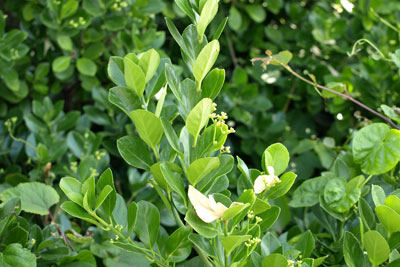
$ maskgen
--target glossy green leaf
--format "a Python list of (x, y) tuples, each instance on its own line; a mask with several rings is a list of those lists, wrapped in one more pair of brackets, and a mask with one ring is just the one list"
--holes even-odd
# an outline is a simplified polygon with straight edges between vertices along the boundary
[(346, 263), (349, 267), (353, 267), (366, 266), (364, 265), (363, 256), (363, 252), (360, 244), (356, 237), (350, 232), (346, 231), (344, 236), (343, 247), (343, 255)]
[(220, 46), (218, 41), (217, 40), (213, 40), (213, 41), (204, 46), (197, 57), (193, 66), (193, 74), (195, 78), (198, 83), (198, 88), (200, 89), (201, 84), (204, 78), (210, 70), (214, 64), (218, 56), (220, 50)]
[(310, 230), (308, 230), (302, 234), (300, 238), (296, 244), (295, 248), (300, 251), (303, 258), (309, 258), (315, 246), (315, 240), (313, 235)]
[(271, 266), (278, 267), (286, 267), (288, 266), (288, 262), (284, 256), (280, 254), (275, 253), (269, 255), (262, 260), (262, 267), (273, 267)]
[(381, 236), (379, 232), (375, 231), (370, 231), (364, 234), (364, 245), (371, 263), (376, 266), (384, 262), (389, 258), (390, 250), (389, 246), (385, 239)]
[(146, 78), (145, 74), (139, 66), (135, 63), (127, 56), (125, 56), (124, 61), (124, 73), (125, 81), (126, 85), (136, 93), (140, 99), (143, 95), (145, 88), (146, 82)]
[(134, 167), (146, 170), (149, 170), (151, 165), (153, 164), (150, 153), (145, 143), (139, 138), (135, 136), (126, 136), (117, 140), (117, 144), (118, 150), (124, 160), (129, 164)]
[(190, 210), (186, 213), (185, 220), (197, 233), (198, 233), (206, 238), (211, 238), (215, 237), (218, 233), (214, 225), (210, 223), (206, 223), (199, 218), (194, 210)]
[(245, 203), (245, 204), (234, 205), (226, 210), (223, 215), (222, 218), (226, 221), (230, 220), (231, 219), (240, 213), (245, 209), (251, 205), (249, 203)]
[(187, 169), (187, 177), (191, 185), (195, 186), (198, 182), (199, 182), (208, 174), (217, 168), (218, 168), (219, 164), (219, 159), (216, 157), (205, 157), (207, 158), (202, 158), (195, 161), (191, 163)]
[(260, 226), (262, 231), (266, 231), (267, 230), (275, 223), (279, 216), (281, 211), (281, 208), (277, 206), (271, 206), (271, 208), (264, 212), (258, 215), (262, 220), (261, 223), (259, 223)]
[(170, 122), (165, 118), (161, 117), (161, 121), (164, 132), (167, 139), (172, 148), (177, 152), (182, 154), (184, 153), (183, 148), (175, 131)]
[(127, 216), (128, 223), (127, 236), (130, 236), (134, 229), (136, 223), (138, 212), (138, 207), (136, 203), (135, 202), (131, 202), (128, 207), (127, 211), (128, 213), (128, 218)]
[(240, 246), (246, 241), (253, 237), (250, 235), (229, 235), (231, 236), (227, 236), (221, 237), (221, 243), (224, 248), (226, 255), (230, 255), (233, 250), (239, 246)]
[(218, 10), (218, 0), (208, 0), (204, 5), (201, 11), (199, 21), (198, 19), (197, 28), (197, 32), (200, 43), (203, 41), (203, 36), (206, 29), (210, 22), (212, 21), (216, 14)]
[(291, 172), (287, 172), (280, 177), (281, 182), (276, 184), (275, 186), (271, 188), (267, 196), (268, 199), (275, 199), (280, 197), (286, 194), (290, 189), (293, 185), (297, 176), (295, 173)]
[(162, 163), (160, 166), (161, 172), (169, 186), (177, 193), (179, 194), (184, 201), (186, 207), (186, 195), (183, 181), (180, 175), (176, 172), (174, 172), (177, 168), (172, 164)]
[(64, 71), (69, 67), (71, 58), (67, 56), (60, 56), (53, 60), (52, 64), (52, 68), (53, 72), (60, 72)]
[(85, 75), (90, 76), (95, 76), (95, 75), (97, 71), (97, 66), (93, 60), (86, 58), (79, 58), (77, 61), (77, 68), (79, 72)]
[(116, 204), (116, 191), (115, 189), (113, 175), (111, 169), (108, 168), (101, 174), (97, 182), (96, 189), (97, 190), (101, 192), (105, 187), (110, 187), (113, 189), (104, 200), (102, 204), (103, 209), (105, 212), (109, 217), (111, 216), (113, 211)]
[(52, 187), (48, 185), (42, 183), (36, 182), (30, 182), (28, 183), (21, 183), (14, 187), (7, 189), (0, 193), (0, 200), (3, 202), (7, 202), (14, 198), (19, 198), (21, 202), (21, 208), (26, 212), (42, 215), (47, 215), (49, 211), (49, 208), (55, 204), (59, 202), (59, 196), (56, 190)]
[(107, 70), (109, 78), (117, 85), (119, 86), (126, 87), (125, 79), (124, 74), (124, 59), (120, 57), (115, 56), (111, 56), (108, 63)]
[(86, 221), (96, 225), (98, 225), (97, 221), (93, 218), (81, 207), (75, 203), (71, 201), (66, 201), (61, 205), (61, 209), (72, 216)]
[(113, 190), (112, 186), (106, 185), (102, 190), (96, 200), (95, 206), (94, 209), (95, 211), (102, 205), (104, 201)]
[(217, 97), (221, 90), (225, 80), (225, 70), (216, 68), (214, 69), (208, 73), (204, 80), (202, 84), (202, 97), (205, 98), (209, 98), (213, 100)]
[(139, 99), (137, 95), (130, 89), (126, 87), (118, 86), (114, 87), (109, 90), (109, 101), (116, 106), (126, 113), (128, 115), (134, 110), (142, 107)]
[(386, 205), (391, 208), (399, 214), (400, 214), (400, 198), (394, 195), (389, 195), (385, 200), (385, 205)]
[(160, 223), (160, 215), (158, 210), (156, 206), (151, 203), (144, 201), (140, 201), (137, 203), (138, 213), (140, 215), (140, 219), (136, 221), (134, 228), (135, 233), (136, 233), (141, 241), (149, 248), (153, 248), (158, 236), (158, 234)]
[(390, 207), (383, 205), (375, 208), (375, 211), (377, 216), (379, 220), (385, 228), (389, 233), (389, 234), (400, 231), (400, 214), (398, 213)]
[(160, 61), (160, 57), (157, 51), (153, 49), (151, 49), (140, 55), (139, 62), (139, 66), (142, 70), (145, 76), (145, 83), (149, 82), (154, 75), (158, 67)]
[(189, 255), (191, 251), (192, 245), (189, 239), (188, 238), (189, 235), (192, 231), (190, 227), (185, 227), (183, 226), (174, 231), (168, 238), (166, 241), (166, 249), (167, 255), (169, 255), (170, 256), (172, 261), (176, 261), (177, 262), (185, 260)]
[(371, 193), (373, 201), (374, 201), (375, 207), (386, 204), (385, 203), (386, 195), (383, 189), (378, 185), (372, 185), (371, 189)]
[(309, 179), (301, 183), (299, 187), (297, 187), (292, 196), (292, 198), (289, 203), (289, 206), (296, 208), (299, 207), (310, 207), (316, 205), (319, 201), (319, 196), (322, 192), (328, 180), (322, 176), (315, 178)]
[(363, 171), (368, 174), (372, 175), (384, 173), (394, 168), (400, 159), (400, 132), (395, 129), (390, 129), (389, 126), (383, 123), (374, 123), (363, 128), (356, 134), (353, 140), (353, 154), (355, 162), (360, 164)]
[(130, 116), (134, 123), (141, 139), (149, 146), (154, 150), (156, 146), (160, 143), (163, 133), (163, 129), (162, 125), (161, 120), (152, 113), (148, 111), (144, 110), (135, 110), (130, 113)]
[(70, 200), (79, 205), (82, 206), (82, 202), (83, 196), (81, 192), (81, 187), (82, 185), (80, 181), (75, 178), (71, 177), (65, 177), (60, 180), (59, 186), (64, 193)]
[(288, 165), (289, 161), (289, 153), (285, 146), (280, 143), (276, 143), (274, 144), (269, 146), (264, 152), (262, 158), (262, 167), (264, 171), (264, 172), (268, 173), (267, 168), (267, 166), (272, 166), (274, 169), (274, 174), (278, 176), (279, 175), (285, 171)]
[(194, 138), (195, 139), (194, 144), (198, 143), (197, 142), (198, 135), (199, 135), (201, 130), (205, 127), (209, 119), (209, 117), (212, 112), (212, 100), (208, 98), (204, 98), (195, 106), (189, 114), (186, 120), (186, 127), (188, 131)]

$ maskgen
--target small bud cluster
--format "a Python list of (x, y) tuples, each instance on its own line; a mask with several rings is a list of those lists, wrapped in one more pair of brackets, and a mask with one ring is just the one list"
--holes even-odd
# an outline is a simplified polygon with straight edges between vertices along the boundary
[(106, 156), (106, 153), (103, 151), (96, 151), (95, 153), (95, 157), (97, 161), (100, 161), (102, 157)]
[(288, 267), (290, 267), (301, 266), (302, 264), (302, 260), (296, 260), (298, 261), (292, 260), (288, 260)]
[(76, 161), (72, 162), (70, 164), (70, 169), (71, 169), (73, 173), (77, 173), (78, 170), (77, 163)]
[(76, 20), (72, 19), (69, 21), (69, 23), (73, 28), (77, 28), (79, 25), (83, 25), (86, 24), (86, 20), (82, 17), (80, 17)]
[(15, 60), (16, 59), (19, 57), (19, 53), (18, 50), (14, 49), (16, 48), (12, 48), (10, 49), (11, 55), (11, 59)]
[(90, 168), (90, 176), (94, 176), (94, 177), (99, 175), (99, 174), (96, 169), (92, 168)]
[(121, 232), (123, 229), (123, 225), (118, 225), (118, 223), (115, 227), (117, 230)]
[(248, 219), (250, 219), (250, 220), (254, 218), (254, 216), (255, 216), (253, 211), (249, 211), (247, 214)]
[(261, 242), (261, 241), (262, 240), (257, 237), (251, 239), (247, 242), (245, 242), (245, 246), (248, 247), (252, 247), (250, 246), (255, 245)]
[[(214, 123), (216, 128), (220, 128), (219, 129), (223, 135), (227, 135), (235, 132), (234, 128), (232, 127), (229, 128), (225, 121), (226, 120), (228, 119), (227, 113), (223, 112), (220, 113), (220, 115), (214, 113), (217, 109), (217, 104), (213, 102), (212, 107), (212, 113), (209, 117), (213, 122)], [(231, 153), (230, 148), (229, 146), (225, 147), (222, 145), (220, 149), (220, 153)], [(212, 145), (217, 145), (219, 141), (214, 140)]]
[(61, 0), (53, 0), (54, 5), (60, 5), (61, 4)]
[(116, 1), (112, 6), (112, 10), (113, 9), (118, 12), (122, 10), (122, 9), (127, 7), (128, 5), (129, 4), (125, 1), (117, 0)]

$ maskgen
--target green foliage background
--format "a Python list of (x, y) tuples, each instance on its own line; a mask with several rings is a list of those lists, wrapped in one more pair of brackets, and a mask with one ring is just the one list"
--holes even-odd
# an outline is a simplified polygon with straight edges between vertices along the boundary
[[(251, 260), (248, 266), (275, 260), (273, 252), (290, 257), (289, 248), (301, 251), (304, 258), (320, 258), (329, 255), (324, 261), (324, 266), (362, 266), (370, 266), (364, 254), (351, 256), (341, 247), (352, 246), (359, 248), (358, 237), (367, 228), (369, 239), (388, 242), (391, 262), (399, 258), (397, 235), (400, 229), (386, 224), (382, 215), (400, 212), (385, 200), (387, 194), (398, 196), (399, 167), (397, 157), (378, 160), (369, 156), (374, 147), (388, 139), (389, 128), (383, 124), (370, 124), (382, 120), (351, 102), (304, 83), (279, 66), (269, 65), (265, 71), (259, 62), (252, 63), (251, 58), (266, 57), (265, 50), (275, 53), (288, 49), (294, 56), (289, 64), (294, 71), (315, 82), (347, 94), (399, 123), (400, 49), (400, 3), (394, 0), (352, 1), (312, 0), (220, 0), (218, 13), (205, 32), (210, 41), (224, 18), (230, 17), (220, 39), (220, 54), (214, 66), (226, 70), (225, 83), (216, 101), (219, 110), (228, 113), (227, 124), (237, 131), (226, 139), (233, 154), (244, 160), (249, 168), (258, 168), (265, 148), (278, 141), (287, 147), (291, 157), (288, 169), (298, 175), (293, 189), (285, 196), (273, 201), (281, 210), (278, 220), (262, 238), (263, 246)], [(17, 266), (11, 255), (21, 255), (21, 266), (28, 266), (34, 257), (38, 266), (62, 266), (78, 261), (87, 266), (127, 266), (134, 261), (143, 266), (150, 264), (146, 258), (118, 249), (109, 242), (110, 235), (89, 223), (73, 219), (61, 210), (60, 206), (66, 199), (59, 186), (60, 178), (66, 176), (78, 177), (82, 180), (101, 174), (109, 167), (113, 170), (115, 189), (123, 198), (116, 202), (149, 201), (159, 210), (161, 224), (169, 234), (177, 227), (165, 206), (148, 182), (152, 175), (149, 171), (138, 170), (117, 148), (117, 139), (137, 132), (128, 116), (109, 101), (109, 90), (116, 81), (109, 78), (111, 64), (110, 57), (156, 50), (163, 64), (171, 62), (180, 77), (192, 77), (191, 67), (183, 61), (180, 49), (169, 32), (165, 18), (170, 19), (181, 33), (191, 21), (174, 1), (160, 0), (18, 0), (2, 0), (0, 4), (0, 174), (0, 240), (1, 264)], [(43, 192), (47, 200), (37, 205), (29, 205), (19, 196), (22, 204), (11, 203), (27, 183), (27, 191)], [(235, 167), (228, 177), (232, 199), (237, 198), (245, 188), (239, 179), (241, 170)], [(382, 137), (370, 142), (371, 150), (360, 151), (354, 134), (365, 130), (366, 139)], [(46, 211), (50, 208), (62, 232), (66, 232), (75, 250), (54, 236), (60, 235)], [(398, 142), (392, 142), (381, 149), (398, 155), (400, 150)], [(363, 174), (371, 175), (375, 187), (365, 187), (359, 176)], [(372, 259), (373, 267), (388, 260), (389, 256), (382, 260)], [(169, 93), (164, 101), (173, 106), (173, 99)], [(186, 258), (196, 264), (196, 252)], [(373, 210), (374, 206), (387, 207), (389, 211)], [(131, 103), (130, 111), (139, 107), (141, 103)], [(365, 157), (353, 156), (360, 152), (367, 153)], [(56, 190), (62, 199), (57, 199), (52, 190)], [(16, 206), (17, 217), (10, 215)], [(366, 244), (364, 248), (368, 253), (372, 249)], [(172, 108), (164, 112), (176, 113)]]

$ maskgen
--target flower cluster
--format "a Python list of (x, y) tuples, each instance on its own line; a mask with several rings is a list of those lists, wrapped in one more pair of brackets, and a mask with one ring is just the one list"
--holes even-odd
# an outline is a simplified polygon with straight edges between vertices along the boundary
[(261, 239), (257, 238), (259, 237), (255, 237), (253, 238), (248, 241), (244, 243), (246, 247), (249, 247), (255, 244), (257, 244), (261, 242)]
[(119, 12), (120, 11), (124, 8), (125, 8), (129, 5), (128, 4), (126, 1), (116, 0), (116, 1), (112, 6), (112, 7), (114, 10)]

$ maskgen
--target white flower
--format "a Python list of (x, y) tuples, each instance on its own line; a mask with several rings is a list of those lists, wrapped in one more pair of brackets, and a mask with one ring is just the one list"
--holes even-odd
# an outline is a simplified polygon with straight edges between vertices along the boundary
[(274, 168), (271, 166), (267, 166), (267, 169), (269, 174), (267, 175), (261, 175), (257, 177), (254, 183), (254, 191), (257, 195), (258, 194), (262, 192), (266, 189), (272, 188), (275, 184), (281, 182), (279, 178), (274, 174)]
[[(190, 201), (194, 207), (197, 214), (200, 219), (207, 223), (213, 222), (215, 220), (222, 217), (224, 213), (228, 208), (220, 202), (217, 203), (214, 199), (212, 195), (209, 195), (208, 198), (196, 189), (193, 186), (189, 185), (188, 195)], [(230, 207), (242, 204), (243, 203), (233, 202)]]

